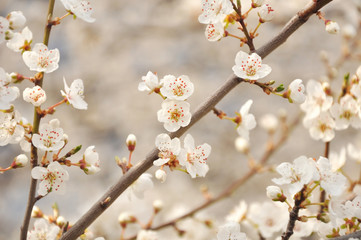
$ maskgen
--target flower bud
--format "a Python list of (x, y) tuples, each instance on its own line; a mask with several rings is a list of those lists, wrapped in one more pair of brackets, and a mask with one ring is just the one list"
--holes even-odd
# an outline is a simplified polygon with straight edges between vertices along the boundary
[(264, 1), (265, 0), (252, 0), (252, 7), (254, 8), (261, 7), (263, 5)]
[(283, 202), (287, 199), (286, 198), (283, 194), (282, 190), (277, 186), (268, 186), (266, 189), (267, 192), (266, 193), (268, 198), (272, 199), (274, 201), (279, 201)]
[(14, 160), (12, 166), (14, 168), (20, 168), (26, 166), (28, 162), (28, 158), (25, 154), (21, 154), (17, 156)]
[(272, 133), (277, 129), (278, 125), (278, 121), (277, 117), (276, 117), (272, 114), (267, 114), (263, 116), (262, 117), (260, 120), (260, 126), (266, 130), (267, 132)]
[(127, 225), (129, 223), (133, 223), (137, 220), (135, 218), (131, 213), (127, 212), (122, 212), (118, 217), (118, 221), (121, 226), (123, 227)]
[(32, 210), (31, 217), (34, 218), (41, 218), (43, 217), (43, 213), (42, 212), (38, 206), (34, 206)]
[(63, 216), (59, 216), (56, 220), (56, 223), (60, 228), (64, 226), (67, 222)]
[(136, 144), (136, 136), (133, 134), (129, 134), (126, 140), (126, 143), (129, 151), (132, 152), (134, 151)]
[(155, 172), (155, 176), (157, 180), (158, 179), (161, 183), (164, 183), (166, 179), (167, 175), (165, 171), (161, 169), (159, 169)]
[(235, 141), (235, 146), (236, 150), (242, 153), (247, 154), (249, 150), (249, 142), (245, 139), (241, 137), (238, 137)]
[(354, 38), (355, 37), (357, 33), (355, 27), (350, 24), (346, 24), (348, 25), (343, 26), (342, 31), (343, 29), (343, 36), (348, 39)]
[(9, 14), (8, 14), (7, 18), (10, 24), (10, 29), (14, 30), (22, 28), (25, 24), (26, 23), (26, 19), (21, 11), (14, 11)]
[(161, 209), (162, 211), (162, 209), (164, 205), (162, 201), (160, 200), (155, 200), (153, 203), (153, 207), (155, 212), (158, 213)]
[(326, 25), (325, 29), (328, 33), (333, 34), (338, 34), (340, 30), (340, 28), (337, 22), (336, 22), (329, 20), (325, 22)]

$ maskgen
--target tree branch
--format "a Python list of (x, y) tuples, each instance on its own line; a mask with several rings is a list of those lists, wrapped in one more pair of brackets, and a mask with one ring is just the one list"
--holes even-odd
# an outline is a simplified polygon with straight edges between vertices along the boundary
[[(158, 151), (155, 147), (146, 157), (146, 159), (139, 163), (124, 175), (111, 187), (107, 191), (73, 226), (73, 227), (62, 236), (60, 240), (72, 240), (81, 235), (87, 227), (113, 203), (119, 195), (143, 173), (153, 165), (153, 161), (157, 159), (158, 155)], [(258, 50), (256, 52), (263, 58), (265, 57), (287, 40), (289, 36), (308, 20), (308, 18), (325, 5), (331, 2), (332, 0), (314, 0), (309, 4), (290, 20), (277, 36)], [(186, 127), (182, 128), (171, 135), (172, 138), (181, 136), (186, 131), (197, 122), (205, 115), (225, 96), (243, 80), (232, 74), (227, 81), (222, 84), (209, 98), (198, 107), (192, 117), (190, 124)], [(109, 199), (105, 205), (101, 203), (106, 199)]]
[(334, 238), (331, 239), (333, 240), (347, 240), (351, 238), (361, 239), (361, 231), (358, 231), (347, 235)]

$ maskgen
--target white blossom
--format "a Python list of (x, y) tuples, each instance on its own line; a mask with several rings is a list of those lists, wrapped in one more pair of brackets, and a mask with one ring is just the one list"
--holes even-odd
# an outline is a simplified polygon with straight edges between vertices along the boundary
[(331, 34), (338, 34), (340, 30), (340, 28), (337, 22), (331, 21), (327, 21), (325, 25), (326, 25), (325, 28), (326, 31)]
[(28, 240), (56, 240), (59, 232), (60, 230), (60, 228), (54, 224), (51, 224), (46, 220), (42, 218), (41, 219), (37, 219), (34, 223), (34, 228), (28, 232)]
[(245, 154), (249, 151), (249, 141), (242, 137), (237, 137), (235, 141), (235, 146), (236, 150), (242, 153), (246, 153)]
[(177, 156), (178, 156), (181, 150), (180, 141), (178, 138), (170, 139), (169, 135), (167, 134), (160, 134), (156, 137), (155, 144), (156, 146), (159, 150), (159, 159), (156, 160), (152, 163), (156, 166), (160, 166), (173, 161), (177, 160)]
[(347, 150), (348, 154), (351, 158), (355, 160), (359, 163), (361, 163), (361, 149), (354, 146), (353, 144), (349, 143), (347, 146)]
[(161, 80), (159, 83), (158, 76), (150, 71), (149, 71), (146, 76), (143, 76), (142, 78), (142, 82), (139, 83), (138, 88), (139, 91), (146, 91), (150, 93), (155, 92), (159, 92), (163, 84)]
[(280, 178), (273, 178), (272, 181), (279, 185), (286, 185), (289, 192), (292, 196), (298, 192), (302, 189), (304, 185), (309, 183), (313, 180), (319, 180), (320, 177), (315, 163), (312, 158), (308, 158), (304, 156), (300, 156), (293, 161), (293, 164), (286, 162), (281, 163), (276, 169), (277, 172), (283, 176)]
[(9, 28), (9, 21), (5, 18), (1, 16), (0, 17), (0, 43), (1, 43), (5, 41), (6, 33), (8, 32)]
[(44, 90), (39, 86), (35, 86), (32, 88), (26, 88), (23, 93), (23, 99), (27, 102), (31, 103), (35, 106), (37, 107), (39, 106), (46, 101), (46, 94)]
[(74, 108), (82, 110), (86, 110), (87, 108), (87, 104), (84, 100), (84, 88), (83, 81), (80, 79), (76, 79), (74, 80), (69, 88), (66, 82), (65, 78), (63, 78), (64, 84), (64, 88), (65, 92), (61, 90), (61, 92), (62, 96), (67, 98), (67, 100)]
[(225, 15), (229, 14), (233, 12), (233, 7), (230, 1), (228, 0), (202, 0), (202, 13), (198, 18), (199, 22), (205, 24), (215, 23), (219, 21), (222, 17), (224, 15)]
[(293, 102), (300, 103), (300, 104), (304, 102), (306, 98), (305, 93), (304, 95), (305, 88), (303, 84), (301, 79), (294, 79), (296, 80), (292, 81), (288, 88), (288, 91), (290, 91), (290, 95), (289, 97)]
[(194, 86), (192, 82), (190, 80), (188, 76), (184, 75), (181, 76), (177, 78), (175, 76), (171, 75), (167, 75), (160, 81), (163, 83), (163, 87), (160, 90), (161, 94), (169, 99), (178, 100), (182, 101), (188, 99), (192, 94), (194, 90)]
[(137, 236), (136, 240), (157, 240), (159, 239), (158, 235), (155, 231), (147, 230), (140, 230), (137, 235)]
[(94, 174), (100, 171), (100, 167), (99, 154), (93, 149), (96, 147), (92, 146), (89, 146), (85, 151), (83, 157), (83, 159), (85, 163), (84, 172), (89, 175)]
[(8, 14), (7, 18), (9, 22), (9, 25), (10, 29), (15, 30), (22, 28), (25, 24), (26, 23), (26, 19), (22, 12), (20, 11), (12, 11), (12, 12)]
[(262, 23), (267, 22), (272, 20), (274, 16), (274, 10), (269, 4), (265, 4), (261, 6), (258, 12), (259, 20)]
[(25, 51), (22, 56), (25, 63), (32, 71), (42, 72), (49, 73), (54, 71), (58, 68), (58, 64), (60, 57), (59, 51), (58, 49), (48, 50), (48, 47), (42, 43), (37, 43), (32, 50), (33, 51)]
[(333, 98), (331, 96), (327, 96), (324, 91), (322, 87), (321, 83), (314, 80), (309, 80), (307, 83), (306, 87), (307, 93), (306, 99), (304, 103), (300, 105), (301, 109), (306, 112), (306, 118), (315, 118), (321, 114), (321, 112), (325, 112), (331, 108), (333, 102)]
[(320, 184), (321, 186), (329, 195), (334, 196), (338, 196), (342, 194), (346, 188), (347, 186), (347, 180), (345, 176), (338, 172), (334, 172), (332, 171), (330, 161), (326, 158), (322, 157), (321, 156), (317, 162), (317, 167), (319, 172), (320, 178)]
[(250, 80), (256, 80), (262, 78), (263, 78), (268, 75), (271, 71), (271, 67), (265, 64), (262, 64), (262, 60), (260, 56), (256, 53), (253, 53), (250, 55), (242, 51), (239, 51), (236, 56), (235, 60), (235, 64), (232, 69), (234, 71), (235, 75), (243, 79)]
[(209, 157), (211, 151), (211, 147), (209, 144), (205, 143), (196, 147), (194, 141), (193, 137), (189, 134), (187, 134), (184, 140), (184, 149), (182, 149), (180, 154), (179, 157), (179, 161), (180, 165), (185, 166), (187, 170), (187, 172), (192, 176), (190, 177), (195, 178), (197, 176), (204, 177), (208, 171), (210, 169), (209, 168), (207, 164), (208, 155)]
[(246, 240), (246, 234), (240, 231), (240, 227), (239, 223), (233, 222), (229, 222), (219, 227), (217, 235), (217, 240)]
[(217, 41), (218, 41), (223, 38), (225, 33), (223, 24), (221, 23), (223, 22), (219, 22), (212, 24), (208, 24), (205, 30), (205, 35), (208, 41), (212, 42)]
[(343, 147), (340, 152), (339, 154), (335, 152), (330, 152), (329, 157), (330, 163), (332, 167), (332, 171), (335, 172), (342, 168), (344, 165), (346, 161), (346, 149)]
[(95, 18), (92, 17), (93, 9), (89, 1), (81, 0), (61, 0), (65, 8), (75, 15), (75, 16), (80, 18), (85, 21), (91, 23), (95, 21)]
[(144, 198), (144, 193), (145, 191), (150, 189), (153, 188), (152, 175), (148, 173), (143, 173), (139, 178), (130, 185), (128, 193), (128, 197), (131, 201), (133, 195), (134, 196), (140, 199)]
[(236, 222), (240, 223), (244, 220), (246, 219), (248, 207), (246, 202), (244, 201), (240, 201), (240, 203), (235, 207), (233, 209), (226, 217), (226, 221), (231, 222)]
[(314, 140), (321, 140), (324, 142), (328, 142), (332, 140), (334, 138), (335, 134), (334, 130), (336, 125), (335, 121), (334, 120), (330, 115), (328, 112), (324, 112), (315, 118), (311, 119), (306, 118), (303, 122), (304, 126), (309, 129), (309, 132), (311, 136)]
[(4, 146), (8, 144), (17, 143), (21, 141), (23, 139), (24, 135), (24, 128), (21, 126), (17, 124), (20, 120), (18, 114), (18, 112), (9, 113), (5, 113), (0, 111), (0, 146)]
[(279, 125), (279, 124), (278, 120), (276, 116), (272, 114), (266, 114), (262, 116), (259, 122), (260, 122), (260, 126), (263, 128), (267, 131), (271, 133), (275, 132)]
[(58, 193), (63, 194), (65, 191), (65, 182), (63, 182), (69, 180), (69, 175), (67, 171), (57, 162), (52, 162), (46, 167), (48, 168), (42, 167), (34, 167), (31, 172), (31, 174), (32, 178), (41, 180), (40, 181), (40, 182), (38, 190), (38, 194), (42, 196), (44, 196), (49, 193), (54, 191)]
[(263, 4), (265, 0), (252, 0), (252, 7), (254, 8), (261, 7)]
[(16, 52), (21, 52), (28, 49), (26, 49), (32, 41), (33, 36), (32, 33), (28, 27), (25, 27), (20, 34), (19, 32), (14, 33), (12, 38), (8, 41), (7, 42), (7, 47), (12, 50)]
[(340, 99), (340, 103), (336, 103), (331, 107), (330, 111), (332, 115), (335, 119), (336, 127), (337, 130), (342, 130), (348, 128), (350, 124), (353, 128), (361, 128), (360, 107), (356, 101), (357, 100), (353, 99), (351, 95), (347, 94)]
[(64, 146), (65, 142), (62, 140), (63, 136), (63, 129), (61, 128), (53, 128), (50, 124), (44, 123), (42, 125), (41, 123), (39, 130), (39, 134), (33, 134), (32, 141), (33, 145), (38, 148), (45, 151), (56, 151), (60, 149)]
[(164, 127), (167, 131), (172, 132), (173, 132), (177, 131), (180, 127), (184, 127), (188, 125), (190, 123), (191, 117), (190, 108), (190, 104), (187, 102), (182, 101), (170, 100), (166, 99), (162, 104), (162, 109), (157, 112), (158, 121), (162, 122), (164, 123)]
[(9, 109), (11, 105), (10, 103), (13, 101), (20, 95), (19, 90), (17, 87), (10, 87), (9, 85), (11, 81), (11, 79), (9, 79), (6, 73), (3, 68), (0, 67), (0, 109)]
[(241, 108), (239, 114), (241, 121), (238, 126), (237, 129), (237, 131), (241, 137), (242, 137), (248, 141), (249, 139), (249, 131), (255, 128), (256, 127), (256, 123), (254, 115), (249, 113), (250, 108), (253, 102), (252, 100), (248, 100)]

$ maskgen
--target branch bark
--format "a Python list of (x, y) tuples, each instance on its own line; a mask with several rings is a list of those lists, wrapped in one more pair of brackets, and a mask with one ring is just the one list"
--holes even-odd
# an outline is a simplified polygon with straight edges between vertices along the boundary
[[(124, 175), (114, 185), (110, 187), (102, 197), (74, 224), (72, 228), (67, 231), (61, 238), (61, 240), (72, 240), (81, 235), (87, 227), (109, 207), (119, 196), (130, 185), (143, 173), (153, 165), (153, 161), (157, 159), (158, 155), (158, 151), (155, 147), (146, 157), (146, 159), (136, 165)], [(311, 16), (324, 6), (333, 0), (313, 0), (303, 9), (287, 23), (280, 33), (275, 36), (272, 40), (255, 52), (263, 58), (264, 58), (287, 40), (289, 36), (293, 34), (296, 30), (306, 22), (310, 16)], [(210, 97), (197, 108), (192, 117), (190, 124), (186, 127), (182, 128), (170, 136), (173, 137), (179, 137), (203, 117), (234, 88), (240, 83), (245, 81), (232, 74)]]

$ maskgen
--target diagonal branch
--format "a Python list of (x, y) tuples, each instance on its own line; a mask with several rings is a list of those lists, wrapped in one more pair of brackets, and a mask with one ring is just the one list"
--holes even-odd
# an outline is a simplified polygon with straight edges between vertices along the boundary
[[(112, 186), (105, 193), (73, 226), (73, 227), (62, 236), (60, 240), (70, 240), (74, 239), (83, 233), (86, 228), (110, 206), (119, 196), (130, 185), (143, 173), (152, 166), (154, 160), (156, 160), (158, 156), (158, 151), (155, 147), (146, 157), (146, 159), (136, 165), (124, 175)], [(307, 21), (310, 16), (311, 16), (324, 6), (333, 0), (312, 0), (308, 5), (289, 21), (277, 36), (275, 36), (272, 40), (256, 51), (263, 59), (265, 57), (287, 40), (289, 36), (293, 34), (297, 29)], [(197, 108), (192, 117), (190, 124), (186, 127), (182, 128), (170, 136), (173, 137), (179, 137), (204, 116), (235, 87), (240, 83), (244, 81), (232, 74), (210, 97)]]

